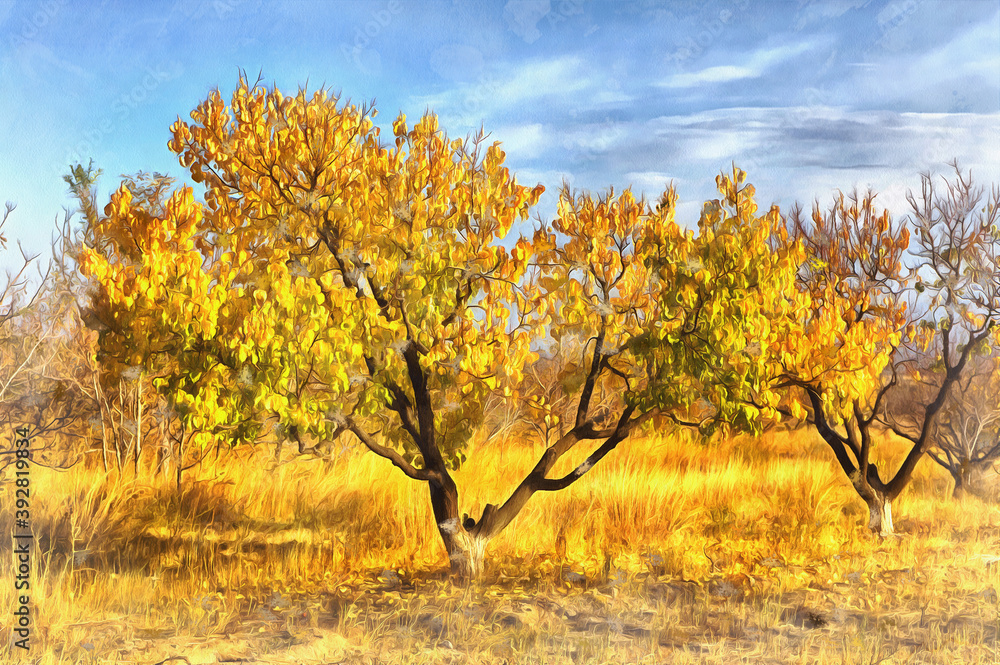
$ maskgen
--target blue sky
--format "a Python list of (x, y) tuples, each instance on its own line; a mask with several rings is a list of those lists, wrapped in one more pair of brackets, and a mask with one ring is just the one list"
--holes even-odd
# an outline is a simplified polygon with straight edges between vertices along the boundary
[(953, 157), (985, 184), (1000, 182), (1000, 0), (740, 0), (612, 2), (577, 0), (308, 2), (247, 0), (181, 0), (149, 3), (52, 0), (0, 0), (0, 199), (19, 204), (4, 232), (31, 252), (47, 252), (55, 220), (70, 203), (61, 177), (72, 162), (92, 159), (104, 172), (100, 194), (103, 203), (121, 175), (143, 170), (185, 175), (166, 145), (171, 122), (188, 114), (216, 86), (227, 96), (236, 85), (239, 68), (285, 90), (324, 85), (359, 103), (374, 100), (386, 127), (401, 109), (411, 118), (431, 107), (451, 136), (462, 136), (483, 126), (505, 145), (509, 164), (523, 183), (544, 183), (549, 190), (537, 211), (547, 218), (554, 212), (554, 193), (564, 178), (581, 190), (632, 187), (655, 198), (670, 179), (679, 186), (681, 222), (695, 225), (701, 202), (714, 196), (714, 177), (733, 162), (748, 171), (762, 203), (828, 202), (835, 190), (872, 186), (893, 213), (905, 213), (905, 191), (919, 186), (920, 171), (944, 172)]

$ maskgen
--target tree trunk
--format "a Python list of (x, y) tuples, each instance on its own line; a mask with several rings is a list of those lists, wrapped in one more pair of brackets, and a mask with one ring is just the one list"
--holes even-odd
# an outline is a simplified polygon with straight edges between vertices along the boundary
[(894, 497), (889, 487), (881, 481), (877, 467), (873, 464), (868, 464), (866, 477), (862, 477), (860, 470), (854, 470), (849, 476), (852, 485), (869, 510), (869, 520), (868, 527), (870, 531), (882, 537), (894, 535), (894, 528), (892, 519), (891, 504)]
[(950, 470), (955, 484), (952, 498), (959, 499), (969, 496), (974, 496), (982, 498), (986, 495), (986, 466), (967, 460), (962, 460), (958, 466)]
[(140, 474), (140, 470), (142, 447), (142, 428), (143, 406), (142, 400), (143, 396), (142, 391), (143, 382), (142, 377), (142, 373), (140, 371), (135, 389), (135, 396), (136, 402), (135, 413), (136, 417), (135, 424), (135, 455), (134, 464), (136, 477), (138, 478)]
[(952, 474), (955, 484), (953, 492), (953, 498), (957, 500), (963, 499), (967, 494), (967, 484), (963, 476), (965, 475), (962, 470), (955, 470)]
[(455, 533), (445, 540), (445, 545), (449, 556), (450, 568), (453, 579), (462, 584), (467, 584), (479, 578), (483, 571), (484, 555), (488, 539), (478, 537), (468, 532), (459, 524)]
[(449, 558), (449, 564), (453, 579), (460, 584), (466, 584), (478, 578), (482, 573), (484, 554), (488, 538), (480, 538), (468, 532), (460, 517), (458, 507), (458, 491), (452, 477), (445, 475), (443, 485), (433, 481), (429, 483), (432, 508), (439, 532)]
[(169, 440), (167, 432), (166, 417), (162, 415), (159, 419), (160, 439), (160, 444), (156, 449), (156, 467), (155, 474), (163, 473), (164, 479), (169, 481), (169, 473), (167, 460), (169, 456)]
[(182, 429), (176, 443), (176, 486), (179, 491), (182, 481), (184, 449), (184, 441), (185, 433), (183, 429)]
[(865, 500), (870, 512), (869, 528), (872, 532), (884, 537), (894, 535), (894, 529), (892, 520), (891, 501), (884, 494), (876, 493), (872, 497)]

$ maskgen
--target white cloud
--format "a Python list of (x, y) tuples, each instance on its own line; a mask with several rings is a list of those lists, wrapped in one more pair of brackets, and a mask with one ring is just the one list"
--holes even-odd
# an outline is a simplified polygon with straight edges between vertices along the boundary
[(812, 2), (808, 0), (800, 0), (799, 19), (795, 29), (800, 30), (814, 23), (827, 23), (831, 20), (839, 17), (853, 10), (861, 9), (870, 4), (872, 0), (824, 0), (820, 2)]
[[(704, 204), (703, 200), (690, 199), (686, 197), (680, 199), (675, 210), (675, 219), (679, 224), (688, 229), (696, 230)], [(678, 192), (679, 197), (684, 197), (684, 192)], [(708, 194), (711, 196), (716, 196), (715, 192)]]
[(693, 87), (707, 83), (721, 83), (743, 79), (759, 77), (760, 72), (747, 67), (727, 66), (715, 66), (703, 69), (697, 72), (676, 74), (659, 84), (663, 87), (672, 88), (684, 88)]
[(911, 64), (912, 74), (937, 70), (945, 78), (954, 78), (964, 75), (986, 76), (995, 90), (1000, 72), (1000, 41), (997, 36), (996, 19), (992, 25), (984, 23), (977, 23), (948, 43), (924, 54)]
[(542, 153), (548, 145), (550, 131), (538, 122), (526, 125), (503, 127), (492, 132), (492, 138), (501, 141), (503, 150), (509, 155), (516, 155), (520, 159), (533, 159)]
[(651, 171), (637, 172), (633, 171), (625, 174), (624, 179), (625, 183), (631, 183), (636, 192), (644, 192), (647, 196), (652, 197), (658, 196), (665, 190), (669, 183), (673, 182), (676, 186), (680, 186), (680, 180), (671, 174), (661, 171)]
[(746, 154), (754, 149), (759, 143), (759, 131), (746, 127), (740, 131), (728, 132), (711, 131), (699, 132), (697, 136), (693, 136), (692, 146), (688, 154), (694, 159), (707, 161), (723, 165), (728, 161), (733, 159), (734, 155)]
[(634, 97), (619, 90), (603, 88), (593, 92), (590, 98), (591, 103), (595, 106), (611, 105), (616, 106), (633, 101)]
[(814, 45), (807, 42), (759, 49), (747, 57), (735, 54), (743, 63), (738, 65), (723, 65), (708, 67), (698, 71), (679, 73), (657, 83), (658, 86), (668, 88), (689, 88), (706, 84), (725, 83), (739, 80), (760, 78), (772, 67), (813, 49)]
[(606, 121), (602, 123), (585, 123), (573, 125), (558, 130), (560, 134), (559, 145), (570, 154), (578, 158), (603, 154), (620, 145), (624, 139), (629, 138), (629, 131), (630, 123)]
[(564, 180), (572, 184), (574, 179), (572, 174), (567, 170), (561, 170), (555, 169), (547, 170), (543, 170), (528, 168), (518, 168), (515, 172), (518, 182), (525, 185), (532, 186), (536, 184), (542, 184), (546, 187), (548, 192), (555, 191), (559, 188)]
[(513, 108), (542, 107), (542, 102), (548, 100), (567, 102), (571, 99), (582, 99), (580, 93), (591, 91), (598, 92), (598, 81), (585, 71), (583, 60), (576, 57), (566, 56), (548, 59), (533, 59), (507, 67), (498, 75), (486, 73), (473, 83), (460, 84), (435, 94), (413, 97), (413, 104), (420, 107), (429, 107), (435, 109), (447, 125), (476, 126), (505, 111)]
[[(535, 171), (516, 169), (521, 183), (543, 182), (550, 189), (538, 210), (548, 217), (554, 210), (555, 191), (565, 174), (571, 173), (574, 187), (603, 191), (612, 184), (618, 191), (628, 186), (652, 199), (660, 195), (668, 181), (676, 182), (679, 196), (678, 220), (686, 225), (696, 224), (703, 200), (717, 198), (714, 179), (720, 171), (728, 171), (733, 163), (747, 172), (758, 193), (758, 203), (762, 208), (776, 202), (785, 210), (798, 200), (808, 207), (817, 197), (822, 205), (828, 205), (835, 190), (873, 189), (879, 193), (879, 203), (898, 215), (906, 214), (905, 190), (918, 187), (920, 171), (948, 174), (947, 162), (956, 157), (964, 169), (972, 168), (978, 183), (1000, 182), (1000, 114), (941, 114), (858, 111), (842, 107), (805, 106), (801, 107), (715, 109), (693, 114), (594, 124), (563, 124), (562, 134), (555, 134), (531, 161), (548, 169)], [(538, 129), (543, 135), (558, 129), (545, 124)], [(592, 157), (586, 153), (587, 136), (592, 149), (601, 150)], [(581, 140), (573, 150), (567, 150), (565, 141)], [(520, 155), (511, 148), (508, 154), (514, 162)], [(525, 130), (524, 137), (533, 135), (535, 127)]]
[(593, 81), (581, 73), (581, 59), (574, 57), (561, 57), (552, 60), (530, 61), (519, 67), (504, 79), (498, 82), (496, 91), (499, 102), (509, 106), (514, 104), (552, 96), (561, 96), (587, 89), (593, 85)]

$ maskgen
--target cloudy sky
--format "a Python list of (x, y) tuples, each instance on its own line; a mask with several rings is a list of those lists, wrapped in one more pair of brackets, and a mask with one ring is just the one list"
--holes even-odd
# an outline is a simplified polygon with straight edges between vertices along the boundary
[(61, 177), (72, 163), (91, 160), (105, 172), (99, 196), (105, 201), (120, 175), (153, 170), (182, 178), (184, 172), (166, 147), (171, 122), (188, 114), (215, 87), (230, 95), (241, 69), (287, 91), (324, 85), (357, 103), (374, 100), (386, 127), (401, 109), (411, 118), (433, 108), (450, 135), (462, 136), (482, 126), (505, 145), (509, 164), (525, 183), (543, 182), (549, 190), (538, 211), (545, 218), (554, 212), (554, 193), (564, 179), (580, 190), (632, 187), (655, 198), (669, 180), (677, 183), (682, 223), (695, 225), (702, 200), (714, 196), (714, 177), (733, 163), (748, 171), (763, 204), (828, 201), (836, 189), (874, 187), (889, 210), (905, 214), (904, 195), (925, 170), (944, 173), (953, 157), (985, 183), (1000, 182), (1000, 0), (698, 0), (601, 2), (594, 0), (406, 0), (342, 1), (186, 0), (152, 3), (51, 0), (0, 0), (0, 199), (19, 204), (3, 233), (32, 252), (47, 251), (55, 220), (70, 203)]

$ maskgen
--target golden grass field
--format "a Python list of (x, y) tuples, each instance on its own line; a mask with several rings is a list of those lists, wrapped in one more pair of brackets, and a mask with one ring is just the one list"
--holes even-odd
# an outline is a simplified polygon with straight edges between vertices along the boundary
[[(914, 481), (893, 508), (899, 537), (880, 542), (864, 529), (868, 515), (819, 437), (805, 431), (703, 443), (681, 436), (629, 439), (582, 480), (564, 492), (538, 496), (488, 550), (485, 578), (466, 588), (451, 585), (424, 488), (370, 453), (344, 452), (332, 462), (293, 458), (275, 466), (269, 453), (225, 457), (190, 472), (179, 492), (167, 480), (119, 480), (79, 465), (66, 473), (32, 468), (33, 529), (38, 540), (31, 580), (35, 624), (29, 661), (37, 663), (450, 663), (999, 663), (1000, 507), (974, 499), (951, 500), (949, 478), (929, 460), (922, 461)], [(480, 445), (457, 476), (466, 512), (478, 515), (485, 503), (501, 501), (541, 453), (539, 445)], [(14, 607), (12, 566), (4, 563), (0, 583), (0, 606)], [(0, 660), (20, 658), (5, 617), (0, 635)], [(0, 527), (13, 531), (12, 486), (5, 482)], [(899, 461), (901, 449), (890, 440), (881, 446), (889, 459)]]

